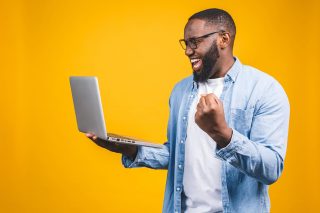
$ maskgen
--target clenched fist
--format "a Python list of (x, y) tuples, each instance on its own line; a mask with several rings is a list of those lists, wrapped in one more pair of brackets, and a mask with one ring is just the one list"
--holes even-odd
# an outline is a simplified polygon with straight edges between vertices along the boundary
[(232, 135), (232, 129), (228, 127), (225, 119), (223, 105), (219, 98), (212, 93), (206, 95), (202, 95), (200, 99), (196, 109), (195, 120), (196, 124), (214, 140), (217, 144), (218, 148), (222, 148), (228, 145), (231, 139)]

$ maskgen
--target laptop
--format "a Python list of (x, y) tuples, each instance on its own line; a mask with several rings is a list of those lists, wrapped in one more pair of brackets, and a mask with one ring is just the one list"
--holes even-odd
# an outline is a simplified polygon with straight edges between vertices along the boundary
[(69, 79), (71, 88), (78, 129), (80, 132), (87, 133), (94, 133), (98, 137), (104, 140), (123, 144), (127, 144), (139, 146), (144, 146), (157, 148), (161, 148), (164, 146), (161, 144), (157, 144), (137, 139), (107, 132), (101, 100), (99, 88), (98, 81), (97, 77), (89, 77), (71, 76)]

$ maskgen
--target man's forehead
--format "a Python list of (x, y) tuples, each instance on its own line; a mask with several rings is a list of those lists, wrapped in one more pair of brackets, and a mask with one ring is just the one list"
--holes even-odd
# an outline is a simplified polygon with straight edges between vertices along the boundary
[(202, 35), (214, 30), (215, 28), (214, 24), (209, 24), (207, 21), (198, 19), (193, 19), (189, 21), (188, 22), (185, 27), (184, 32), (184, 36), (186, 39), (194, 37), (202, 36)]

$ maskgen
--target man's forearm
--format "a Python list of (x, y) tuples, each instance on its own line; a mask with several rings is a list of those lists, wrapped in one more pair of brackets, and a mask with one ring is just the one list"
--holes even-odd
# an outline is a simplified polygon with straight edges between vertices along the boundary
[(229, 163), (248, 175), (256, 179), (265, 184), (271, 184), (277, 180), (280, 176), (283, 168), (283, 160), (281, 156), (275, 151), (270, 148), (265, 146), (261, 144), (250, 140), (235, 130), (233, 130), (232, 138), (229, 144), (225, 147), (216, 151), (216, 155)]

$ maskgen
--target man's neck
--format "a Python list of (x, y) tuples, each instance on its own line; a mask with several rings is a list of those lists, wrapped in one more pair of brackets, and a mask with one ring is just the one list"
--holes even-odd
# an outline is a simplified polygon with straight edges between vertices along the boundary
[(234, 55), (231, 55), (227, 57), (220, 57), (221, 61), (218, 61), (215, 67), (216, 67), (216, 69), (213, 73), (215, 74), (211, 76), (210, 79), (219, 78), (224, 77), (228, 71), (229, 71), (233, 64), (234, 64), (235, 60), (233, 56)]

